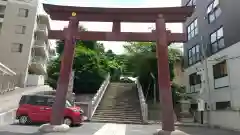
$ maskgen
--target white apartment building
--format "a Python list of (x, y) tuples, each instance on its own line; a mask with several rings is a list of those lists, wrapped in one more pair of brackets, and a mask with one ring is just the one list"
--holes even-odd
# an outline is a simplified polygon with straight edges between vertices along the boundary
[(42, 8), (42, 4), (37, 0), (0, 0), (0, 61), (16, 73), (16, 82), (17, 86), (23, 87), (35, 85), (43, 85), (45, 76), (47, 72), (47, 62), (49, 58), (55, 51), (51, 48), (50, 43), (48, 40), (48, 30), (50, 29), (49, 18), (47, 15), (40, 14), (39, 8)]
[[(205, 103), (205, 120), (211, 125), (218, 126), (231, 129), (240, 130), (240, 118), (239, 114), (240, 110), (240, 75), (239, 71), (240, 67), (240, 42), (235, 44), (209, 57), (205, 60), (197, 63), (189, 68), (185, 69), (185, 83), (187, 87), (187, 92), (192, 98), (191, 103), (197, 103), (199, 99), (203, 99)], [(201, 82), (201, 77), (203, 77)], [(200, 73), (200, 75), (197, 74)]]

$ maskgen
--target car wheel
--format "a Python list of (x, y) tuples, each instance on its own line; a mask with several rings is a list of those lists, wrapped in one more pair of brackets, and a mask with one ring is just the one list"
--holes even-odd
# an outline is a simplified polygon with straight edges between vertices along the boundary
[(29, 117), (24, 115), (25, 116), (20, 116), (19, 119), (19, 123), (22, 124), (29, 124), (30, 122), (30, 121)]
[(73, 122), (71, 118), (65, 117), (64, 120), (64, 124), (69, 125), (67, 126), (72, 126)]

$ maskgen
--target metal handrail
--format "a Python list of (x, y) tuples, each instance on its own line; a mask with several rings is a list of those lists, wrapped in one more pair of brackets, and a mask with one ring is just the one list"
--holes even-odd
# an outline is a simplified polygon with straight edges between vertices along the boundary
[(135, 82), (137, 87), (138, 93), (140, 103), (142, 118), (144, 123), (147, 123), (148, 121), (148, 106), (145, 99), (143, 92), (142, 87), (138, 79), (138, 77)]
[(45, 59), (43, 57), (39, 56), (35, 56), (31, 58), (32, 62), (38, 62), (36, 63), (46, 64), (44, 63)]
[(92, 99), (91, 104), (90, 102), (91, 107), (90, 105), (90, 112), (91, 110), (90, 114), (89, 119), (91, 119), (93, 115), (95, 112), (95, 111), (101, 100), (110, 82), (110, 74), (108, 74), (105, 80), (102, 84), (99, 89), (95, 95)]

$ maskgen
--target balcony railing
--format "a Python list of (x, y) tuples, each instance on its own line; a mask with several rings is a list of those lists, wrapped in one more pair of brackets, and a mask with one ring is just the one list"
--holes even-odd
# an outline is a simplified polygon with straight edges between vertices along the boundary
[(37, 30), (42, 31), (47, 35), (48, 35), (48, 31), (47, 26), (46, 24), (38, 24), (37, 29)]
[(0, 94), (3, 94), (9, 91), (14, 90), (17, 83), (17, 78), (16, 73), (4, 65), (5, 64), (0, 63)]
[(34, 58), (33, 56), (31, 60), (32, 64), (36, 64), (41, 66), (41, 70), (43, 70), (40, 72), (46, 72), (47, 71), (46, 58), (45, 58), (38, 56), (34, 56)]
[(43, 40), (38, 39), (36, 40), (35, 40), (34, 44), (35, 46), (46, 47), (45, 41)]
[(34, 63), (45, 64), (46, 58), (38, 56), (34, 56), (33, 58), (32, 56), (32, 63)]
[(0, 94), (4, 94), (10, 91), (15, 90), (15, 88), (17, 84), (17, 77), (16, 75), (12, 76), (4, 74), (1, 74), (0, 72)]
[(7, 4), (7, 0), (0, 0), (0, 5), (6, 6)]

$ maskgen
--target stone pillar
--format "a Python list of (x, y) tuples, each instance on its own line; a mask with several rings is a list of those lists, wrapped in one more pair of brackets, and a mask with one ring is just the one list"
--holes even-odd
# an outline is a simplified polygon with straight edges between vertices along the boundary
[(165, 131), (174, 131), (174, 113), (172, 99), (172, 95), (170, 83), (169, 63), (168, 58), (168, 43), (166, 27), (165, 21), (162, 15), (159, 15), (156, 21), (156, 25), (157, 43), (157, 54), (158, 74), (158, 81), (160, 97), (162, 110), (162, 130)]
[(64, 111), (66, 99), (66, 97), (68, 89), (70, 77), (69, 77), (72, 71), (72, 66), (74, 57), (75, 41), (74, 37), (78, 30), (78, 24), (79, 22), (76, 17), (76, 13), (73, 13), (71, 18), (70, 19), (69, 24), (67, 29), (64, 29), (65, 39), (64, 50), (62, 59), (61, 64), (60, 74), (58, 84), (57, 83), (56, 96), (55, 101), (53, 105), (51, 120), (51, 125), (61, 125), (63, 122)]

